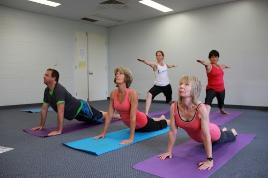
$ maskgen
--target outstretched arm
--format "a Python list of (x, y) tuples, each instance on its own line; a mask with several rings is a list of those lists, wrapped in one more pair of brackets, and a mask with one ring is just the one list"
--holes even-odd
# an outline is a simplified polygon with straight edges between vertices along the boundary
[(155, 71), (157, 68), (157, 66), (155, 62), (150, 61), (141, 59), (137, 59), (138, 61), (143, 63), (149, 66)]
[(174, 116), (173, 114), (174, 108), (174, 104), (172, 104), (170, 108), (170, 130), (168, 134), (168, 145), (167, 152), (163, 153), (164, 154), (159, 155), (160, 159), (163, 160), (167, 158), (172, 158), (172, 154), (174, 145), (175, 143), (177, 132), (177, 128), (175, 122)]
[(138, 104), (138, 100), (137, 93), (135, 91), (131, 91), (130, 96), (130, 101), (131, 105), (130, 112), (130, 134), (129, 139), (125, 140), (122, 141), (121, 144), (129, 144), (133, 142), (134, 141), (136, 124), (136, 115)]
[(198, 110), (201, 117), (201, 129), (203, 142), (207, 158), (208, 159), (199, 163), (199, 170), (204, 170), (208, 169), (209, 170), (213, 167), (212, 150), (212, 145), (210, 132), (209, 125), (209, 114), (208, 114), (206, 106), (203, 104), (202, 103)]
[(61, 134), (63, 129), (64, 112), (65, 106), (64, 101), (63, 103), (61, 103), (57, 104), (57, 119), (58, 125), (56, 130), (52, 131), (47, 135), (49, 136), (53, 136)]
[(35, 127), (30, 130), (33, 130), (34, 131), (43, 129), (45, 125), (47, 114), (49, 105), (47, 103), (43, 103), (41, 109), (40, 118), (40, 122), (39, 126)]
[(113, 112), (114, 114), (113, 102), (114, 98), (113, 96), (113, 92), (111, 92), (110, 97), (110, 99), (108, 111), (107, 115), (105, 119), (104, 127), (102, 133), (96, 136), (95, 138), (97, 139), (104, 138), (106, 134), (110, 124), (112, 118)]
[(222, 69), (226, 69), (231, 68), (231, 67), (224, 64), (222, 64), (220, 65)]
[(177, 66), (175, 65), (171, 64), (173, 65), (167, 64), (166, 64), (168, 68), (172, 68)]
[(212, 67), (210, 62), (203, 60), (197, 60), (197, 62), (205, 66), (207, 72), (211, 72), (210, 71)]

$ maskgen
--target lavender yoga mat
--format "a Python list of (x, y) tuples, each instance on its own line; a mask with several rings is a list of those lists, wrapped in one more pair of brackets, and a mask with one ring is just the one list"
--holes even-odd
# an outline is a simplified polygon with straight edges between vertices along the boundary
[[(235, 111), (231, 111), (229, 115), (223, 115), (219, 113), (214, 112), (210, 114), (211, 121), (219, 125), (221, 125), (227, 122), (228, 122), (241, 114), (241, 112)], [(64, 126), (63, 134), (65, 133), (69, 133), (75, 131), (83, 129), (88, 128), (95, 125), (96, 124), (90, 124), (82, 122), (77, 123), (76, 121), (76, 123), (72, 123)], [(49, 128), (45, 128), (40, 131), (33, 131), (29, 128), (27, 129), (23, 129), (23, 131), (29, 134), (39, 137), (48, 137), (48, 133), (53, 130), (55, 130), (55, 127), (51, 127)], [(151, 112), (150, 115), (151, 117), (155, 117), (159, 116), (164, 115), (167, 117), (169, 117), (169, 110), (162, 110), (164, 111)]]
[[(220, 126), (221, 126), (226, 123), (227, 123), (236, 118), (240, 115), (241, 115), (242, 112), (234, 110), (227, 110), (228, 113), (230, 113), (225, 115), (218, 112), (211, 112), (210, 115), (210, 122), (214, 123)], [(148, 114), (152, 117), (157, 117), (163, 115), (165, 115), (168, 119), (170, 115), (169, 111), (170, 112), (168, 108), (167, 110), (159, 111)]]
[(219, 113), (221, 112), (211, 112), (210, 115), (210, 122), (214, 123), (221, 126), (222, 125), (228, 122), (229, 122), (235, 118), (237, 118), (240, 114), (241, 116), (241, 112), (240, 111), (232, 110), (228, 110), (226, 111), (230, 113), (226, 115)]
[[(68, 133), (83, 129), (91, 127), (97, 124), (90, 124), (83, 122), (75, 122), (77, 123), (73, 123), (65, 125), (64, 126), (63, 132), (62, 134)], [(45, 128), (39, 131), (33, 131), (29, 128), (25, 129), (23, 129), (23, 131), (29, 134), (39, 137), (48, 137), (48, 133), (57, 128), (55, 127), (48, 127), (50, 128)], [(163, 114), (167, 117), (168, 111), (161, 111), (157, 112), (152, 112), (151, 115), (154, 116), (159, 116)], [(117, 121), (118, 120), (114, 120), (113, 122)]]
[[(95, 125), (99, 125), (97, 124), (91, 124), (83, 122), (79, 122), (81, 123), (73, 123), (64, 125), (64, 128), (62, 134), (68, 133), (83, 129), (91, 127)], [(37, 131), (33, 131), (29, 128), (25, 129), (23, 129), (23, 131), (34, 136), (41, 137), (48, 137), (48, 133), (56, 129), (56, 127), (51, 127), (49, 128), (45, 128), (41, 130)]]
[(253, 134), (239, 134), (236, 141), (234, 142), (214, 146), (213, 149), (214, 167), (209, 171), (199, 171), (197, 165), (198, 162), (203, 161), (205, 156), (204, 151), (203, 145), (192, 140), (190, 140), (175, 147), (173, 151), (173, 159), (160, 160), (157, 155), (153, 157), (134, 165), (134, 168), (154, 175), (166, 178), (206, 178), (211, 175), (227, 162), (254, 139), (255, 135)]

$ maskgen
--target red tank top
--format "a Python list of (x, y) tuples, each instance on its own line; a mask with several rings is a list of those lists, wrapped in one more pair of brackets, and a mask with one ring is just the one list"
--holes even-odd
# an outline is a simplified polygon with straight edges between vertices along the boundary
[[(122, 103), (120, 103), (118, 95), (118, 89), (114, 92), (113, 101), (113, 106), (115, 110), (119, 113), (121, 117), (123, 122), (129, 127), (130, 127), (130, 113), (131, 105), (129, 97), (129, 94), (131, 90), (131, 89), (126, 88), (126, 93), (124, 99)], [(138, 111), (138, 109), (137, 108), (136, 115), (136, 129), (138, 129), (142, 128), (147, 124), (148, 120), (147, 115), (146, 117), (145, 113)]]
[(207, 75), (208, 80), (207, 89), (212, 89), (217, 92), (221, 92), (224, 91), (224, 78), (223, 80), (224, 73), (223, 69), (221, 67), (217, 67), (212, 64), (211, 63), (212, 67), (211, 70)]
[[(202, 138), (201, 123), (201, 118), (199, 117), (198, 110), (200, 104), (198, 105), (192, 120), (188, 121), (183, 121), (180, 115), (177, 102), (175, 103), (174, 104), (174, 110), (173, 115), (174, 113), (175, 122), (176, 126), (181, 128), (185, 130), (192, 139), (198, 142), (202, 142)], [(210, 131), (211, 139), (212, 142), (217, 141), (220, 137), (221, 133), (219, 128), (216, 124), (212, 123), (209, 123), (209, 127)]]

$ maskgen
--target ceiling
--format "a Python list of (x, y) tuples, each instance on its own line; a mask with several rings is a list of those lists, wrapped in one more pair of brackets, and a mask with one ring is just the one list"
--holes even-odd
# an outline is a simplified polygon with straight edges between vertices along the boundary
[(213, 5), (230, 2), (235, 0), (153, 0), (173, 9), (175, 11), (168, 13), (163, 13), (159, 11), (144, 5), (138, 2), (140, 0), (116, 0), (124, 3), (124, 5), (101, 5), (100, 3), (107, 0), (51, 0), (60, 3), (63, 4), (55, 8), (39, 4), (25, 0), (0, 0), (0, 5), (6, 6), (12, 8), (28, 11), (36, 13), (42, 14), (74, 20), (81, 21), (81, 18), (85, 17), (97, 20), (99, 21), (94, 22), (86, 22), (108, 27), (122, 24), (135, 21), (152, 18), (169, 14), (176, 13)]

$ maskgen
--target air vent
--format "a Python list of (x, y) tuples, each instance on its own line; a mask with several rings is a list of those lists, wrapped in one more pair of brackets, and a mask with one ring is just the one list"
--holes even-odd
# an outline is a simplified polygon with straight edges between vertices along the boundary
[(101, 4), (106, 5), (124, 5), (124, 3), (116, 0), (108, 0), (103, 2), (99, 3)]
[(81, 20), (92, 22), (94, 22), (98, 21), (98, 20), (90, 18), (84, 17), (85, 18), (81, 18)]

